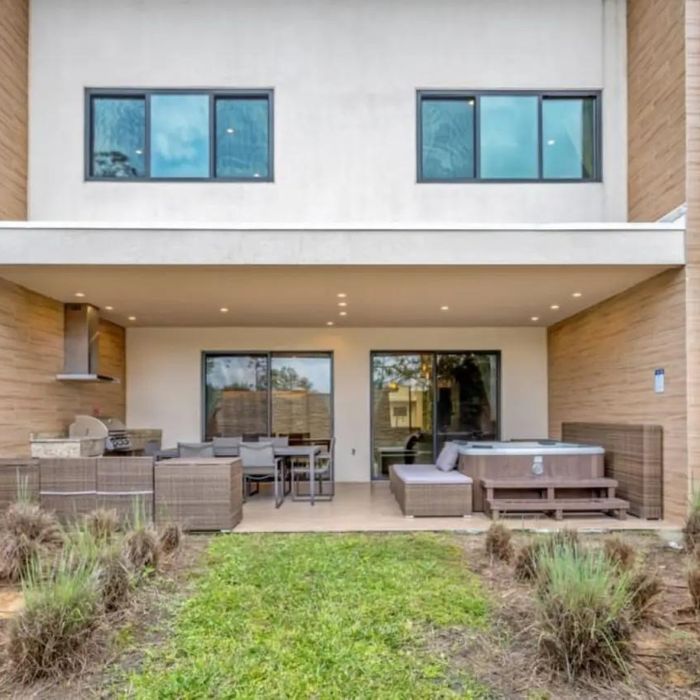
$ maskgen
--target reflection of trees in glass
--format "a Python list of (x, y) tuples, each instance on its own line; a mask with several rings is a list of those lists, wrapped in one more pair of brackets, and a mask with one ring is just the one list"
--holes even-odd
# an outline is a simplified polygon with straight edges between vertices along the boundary
[(416, 355), (374, 355), (373, 377), (375, 388), (380, 389), (390, 387), (391, 384), (403, 385), (410, 384), (414, 387), (424, 389), (430, 388), (431, 363), (427, 357)]
[(265, 357), (247, 356), (221, 356), (206, 358), (206, 409), (207, 425), (206, 432), (209, 437), (222, 434), (222, 426), (227, 408), (239, 404), (241, 397), (237, 398), (227, 397), (227, 392), (241, 393), (253, 397), (257, 394), (267, 391), (267, 361)]
[(274, 367), (271, 371), (271, 381), (273, 389), (280, 390), (299, 390), (312, 391), (313, 385), (311, 381), (306, 377), (300, 376), (296, 370), (291, 367), (284, 366), (278, 369)]
[(123, 153), (116, 151), (111, 151), (107, 152), (94, 152), (94, 175), (102, 177), (138, 177), (138, 171), (130, 162), (128, 156)]
[(145, 120), (145, 101), (139, 97), (94, 97), (92, 103), (92, 175), (98, 177), (140, 177), (145, 175), (144, 162)]

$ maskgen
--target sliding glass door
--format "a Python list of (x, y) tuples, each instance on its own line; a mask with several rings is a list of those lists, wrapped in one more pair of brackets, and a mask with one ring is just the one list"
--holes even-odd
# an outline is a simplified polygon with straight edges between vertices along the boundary
[(207, 353), (204, 357), (204, 439), (209, 440), (215, 437), (246, 437), (252, 439), (267, 435), (288, 435), (300, 439), (330, 438), (333, 433), (333, 408), (332, 355), (328, 353), (265, 353)]
[(371, 354), (372, 376), (372, 478), (387, 478), (391, 463), (433, 463), (445, 442), (452, 440), (493, 440), (499, 437), (499, 352), (375, 352)]
[(373, 478), (387, 478), (390, 463), (431, 463), (433, 453), (433, 364), (431, 355), (418, 353), (372, 354), (373, 456)]

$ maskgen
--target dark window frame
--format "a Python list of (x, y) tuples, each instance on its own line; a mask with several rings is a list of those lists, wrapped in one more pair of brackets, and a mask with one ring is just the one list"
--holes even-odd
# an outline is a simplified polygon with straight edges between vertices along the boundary
[(205, 350), (201, 354), (201, 374), (200, 381), (201, 393), (200, 408), (201, 412), (200, 425), (202, 441), (207, 441), (207, 360), (212, 357), (257, 356), (265, 356), (267, 360), (267, 382), (268, 420), (267, 431), (271, 435), (273, 418), (272, 409), (272, 397), (273, 391), (271, 379), (272, 369), (272, 359), (276, 357), (319, 356), (330, 360), (330, 426), (331, 434), (326, 437), (333, 438), (335, 434), (335, 363), (334, 350), (241, 350), (227, 351), (217, 350), (213, 351)]
[[(433, 379), (433, 390), (436, 386), (437, 370), (437, 358), (441, 355), (451, 355), (455, 354), (492, 355), (496, 357), (496, 398), (497, 402), (496, 411), (496, 440), (500, 442), (502, 435), (502, 410), (503, 380), (502, 353), (501, 349), (482, 349), (478, 350), (452, 349), (420, 349), (416, 350), (370, 350), (369, 357), (369, 406), (370, 424), (369, 429), (370, 481), (386, 481), (386, 478), (374, 474), (374, 442), (375, 438), (374, 401), (374, 356), (423, 355), (431, 355), (431, 375)], [(437, 392), (433, 392), (432, 438), (433, 452), (434, 457), (437, 458), (438, 432), (437, 427)]]
[[(602, 120), (602, 90), (597, 89), (585, 90), (479, 90), (453, 89), (417, 89), (416, 94), (416, 171), (418, 184), (469, 184), (564, 183), (599, 183), (603, 181)], [(537, 116), (538, 144), (538, 176), (534, 178), (480, 178), (481, 165), (480, 150), (480, 126), (481, 98), (490, 96), (533, 96), (538, 98)], [(473, 139), (475, 176), (471, 178), (427, 178), (423, 176), (422, 110), (423, 101), (432, 99), (474, 99), (474, 135)], [(593, 122), (594, 150), (594, 170), (592, 178), (547, 178), (543, 176), (543, 102), (552, 98), (557, 99), (594, 98), (594, 118)]]
[[(274, 183), (274, 88), (250, 89), (186, 88), (86, 88), (84, 99), (84, 181), (95, 182), (121, 182), (142, 183), (147, 182), (170, 183), (193, 183), (198, 182), (215, 183)], [(204, 177), (151, 177), (151, 109), (150, 100), (152, 95), (206, 95), (209, 101), (209, 168), (208, 175)], [(268, 174), (264, 177), (216, 177), (216, 102), (217, 98), (266, 98), (268, 103)], [(92, 113), (93, 98), (130, 98), (143, 98), (145, 103), (144, 140), (144, 162), (145, 176), (128, 178), (110, 177), (102, 177), (93, 175), (92, 159), (94, 136)]]

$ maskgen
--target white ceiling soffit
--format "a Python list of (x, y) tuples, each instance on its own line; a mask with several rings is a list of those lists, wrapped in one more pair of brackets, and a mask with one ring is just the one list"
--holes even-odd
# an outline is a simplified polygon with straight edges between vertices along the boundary
[(319, 266), (217, 267), (0, 267), (0, 276), (62, 302), (81, 301), (100, 306), (104, 317), (126, 326), (259, 326), (320, 327), (332, 322), (336, 327), (389, 326), (547, 326), (616, 294), (668, 268), (664, 266), (549, 266), (499, 266), (323, 267)]

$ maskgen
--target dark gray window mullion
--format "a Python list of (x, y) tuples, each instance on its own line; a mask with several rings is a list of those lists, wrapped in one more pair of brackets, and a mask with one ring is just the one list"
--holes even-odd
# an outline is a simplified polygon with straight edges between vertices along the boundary
[(216, 117), (215, 113), (216, 101), (215, 93), (210, 93), (209, 98), (209, 132), (209, 177), (213, 180), (216, 176)]
[(594, 169), (592, 176), (592, 180), (602, 180), (602, 156), (603, 150), (602, 127), (602, 97), (599, 93), (595, 98), (594, 136)]
[[(437, 353), (433, 353), (431, 361), (433, 402), (432, 411), (433, 415), (432, 420), (433, 446), (432, 444), (433, 458), (433, 462), (437, 460), (438, 432), (438, 418), (437, 414), (438, 410), (438, 398), (437, 359)], [(409, 414), (410, 412), (410, 404), (409, 406)]]
[(481, 158), (480, 151), (480, 96), (476, 95), (474, 97), (474, 136), (473, 134), (474, 142), (474, 177), (476, 180), (480, 179), (480, 172), (481, 168), (480, 159)]
[(271, 93), (267, 92), (266, 96), (268, 107), (268, 167), (267, 180), (274, 181), (275, 176), (274, 167), (274, 117), (273, 113), (274, 105)]
[(417, 111), (416, 118), (416, 135), (417, 143), (416, 156), (417, 160), (416, 165), (417, 178), (418, 182), (423, 182), (423, 170), (422, 166), (423, 156), (422, 129), (422, 106), (424, 98), (418, 91), (417, 95), (416, 106)]
[(144, 161), (145, 179), (150, 179), (151, 175), (151, 106), (150, 93), (148, 92), (144, 94), (145, 106), (145, 114), (144, 153)]
[(267, 381), (268, 403), (268, 408), (267, 435), (272, 437), (273, 421), (273, 417), (272, 413), (273, 409), (273, 398), (272, 375), (272, 369), (271, 365), (272, 363), (273, 353), (268, 352), (266, 356), (267, 360)]
[(89, 94), (86, 102), (87, 106), (86, 121), (87, 126), (86, 151), (87, 158), (86, 167), (86, 173), (88, 177), (92, 177), (94, 173), (94, 169), (93, 165), (94, 159), (94, 125), (93, 110), (94, 96)]
[(543, 165), (543, 97), (541, 93), (538, 97), (538, 180), (544, 180)]

